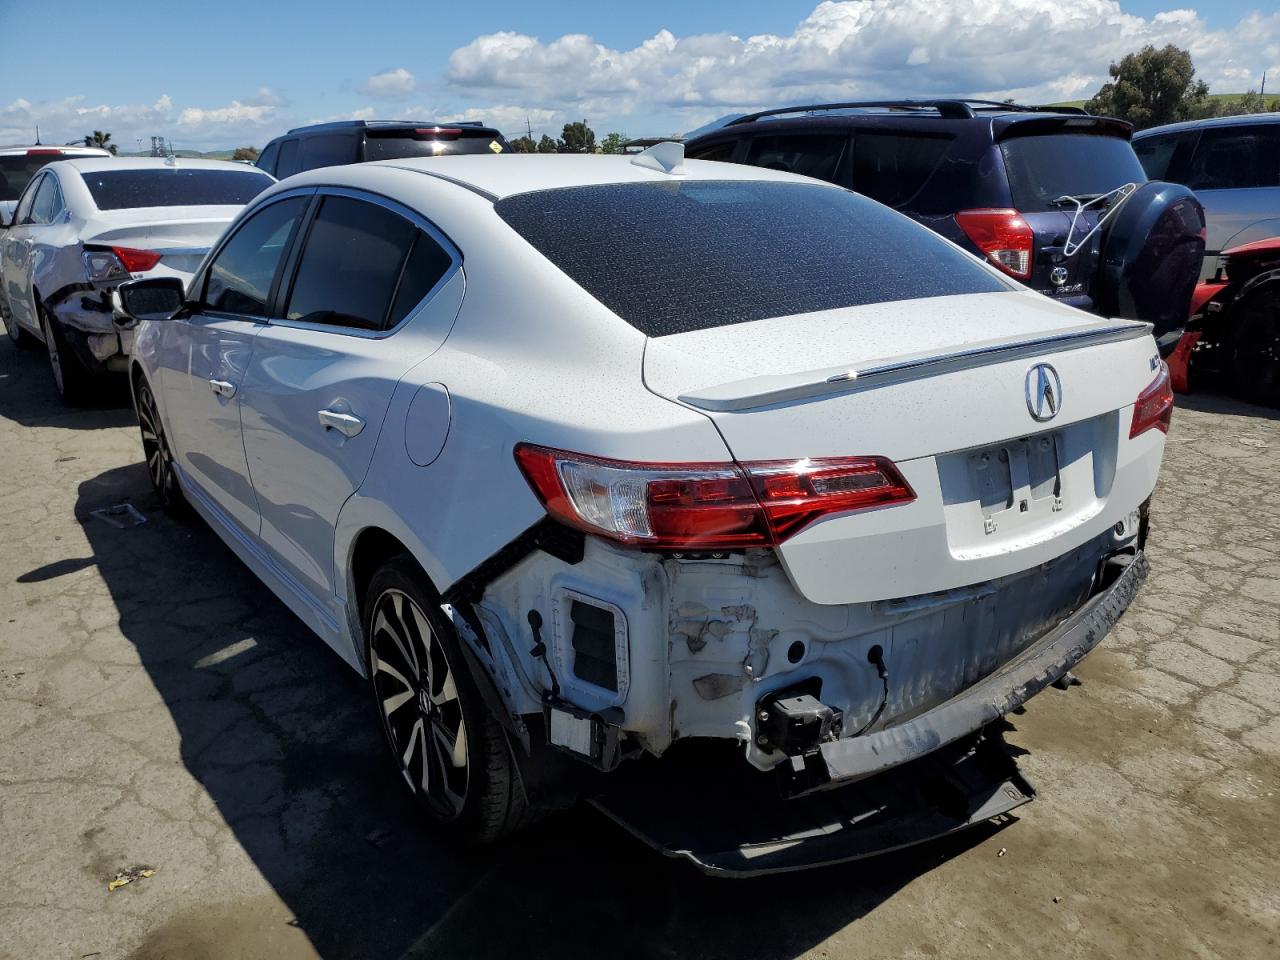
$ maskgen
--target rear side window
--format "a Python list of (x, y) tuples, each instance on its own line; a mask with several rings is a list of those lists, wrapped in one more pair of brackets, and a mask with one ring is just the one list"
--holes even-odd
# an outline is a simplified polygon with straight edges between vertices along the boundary
[(857, 132), (853, 141), (853, 189), (862, 194), (892, 207), (901, 207), (913, 198), (929, 179), (947, 151), (951, 142), (948, 138), (909, 136), (869, 132)]
[(279, 142), (272, 141), (264, 150), (258, 159), (256, 165), (263, 170), (274, 175), (275, 165), (279, 150)]
[(419, 304), (444, 276), (452, 265), (452, 256), (432, 237), (419, 229), (416, 235), (413, 247), (404, 268), (386, 325), (390, 328), (398, 324)]
[(1236, 127), (1208, 128), (1203, 131), (1191, 162), (1186, 185), (1195, 190), (1230, 189), (1280, 186), (1280, 125), (1253, 124)]
[(247, 219), (219, 252), (210, 267), (203, 297), (204, 306), (214, 311), (262, 317), (266, 315), (270, 293), (281, 258), (294, 228), (307, 205), (307, 197), (294, 197), (269, 204)]
[(935, 233), (870, 200), (849, 191), (803, 183), (688, 181), (576, 187), (520, 194), (500, 200), (494, 208), (512, 228), (580, 286), (642, 333), (656, 337), (776, 317), (891, 301), (1014, 289)]
[(62, 207), (61, 193), (58, 181), (52, 174), (47, 174), (39, 185), (31, 209), (29, 222), (35, 224), (50, 224), (61, 211)]
[(244, 172), (223, 170), (183, 168), (180, 161), (176, 168), (81, 173), (99, 211), (148, 207), (244, 205), (273, 183), (270, 177), (246, 167)]
[(301, 170), (308, 170), (322, 167), (349, 164), (356, 161), (356, 137), (347, 135), (321, 135), (304, 138), (301, 143)]
[(731, 162), (737, 145), (737, 141), (730, 141), (725, 143), (716, 144), (699, 152), (689, 154), (690, 159), (724, 162)]
[(784, 171), (834, 182), (848, 139), (841, 135), (794, 135), (757, 137), (752, 141), (747, 159), (748, 164), (774, 170)]
[(1188, 156), (1200, 133), (1194, 131), (1137, 138), (1131, 144), (1149, 180), (1173, 181), (1178, 182), (1185, 178)]
[(281, 179), (297, 173), (299, 169), (298, 148), (298, 140), (292, 139), (283, 142), (280, 147), (279, 159), (277, 163), (276, 178)]
[(370, 129), (365, 132), (365, 160), (370, 161), (459, 154), (499, 154), (509, 150), (500, 134), (484, 128), (450, 127), (429, 127), (425, 128), (399, 128), (391, 130)]
[(1143, 183), (1147, 178), (1129, 141), (1118, 137), (1077, 133), (1021, 136), (1000, 143), (1015, 208), (1023, 212), (1043, 212), (1063, 208), (1057, 201), (1066, 196), (1081, 198), (1104, 194), (1130, 182)]
[(412, 222), (380, 205), (345, 197), (326, 196), (308, 232), (284, 315), (290, 320), (370, 330), (384, 330), (405, 262), (419, 232)]

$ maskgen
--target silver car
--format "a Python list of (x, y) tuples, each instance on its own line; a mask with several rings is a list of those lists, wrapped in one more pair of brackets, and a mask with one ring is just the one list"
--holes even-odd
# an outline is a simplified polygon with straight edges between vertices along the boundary
[(1208, 233), (1201, 279), (1211, 277), (1217, 268), (1220, 252), (1243, 244), (1280, 235), (1280, 112), (1191, 121), (1158, 127), (1135, 133), (1132, 144), (1149, 178), (1184, 184), (1194, 190), (1205, 208)]

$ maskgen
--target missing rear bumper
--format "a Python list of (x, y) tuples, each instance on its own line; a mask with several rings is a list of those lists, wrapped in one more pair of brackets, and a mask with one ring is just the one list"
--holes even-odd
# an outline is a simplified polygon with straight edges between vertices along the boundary
[(794, 871), (865, 858), (920, 843), (998, 819), (1033, 799), (1036, 792), (1018, 770), (999, 734), (971, 737), (884, 774), (810, 797), (788, 800), (778, 795), (772, 779), (740, 763), (710, 761), (696, 749), (658, 761), (646, 759), (610, 776), (604, 791), (591, 799), (591, 803), (638, 838), (668, 856), (687, 860), (709, 876), (738, 877)]
[(1131, 602), (1149, 569), (1141, 550), (1130, 558), (1115, 558), (1110, 564), (1126, 563), (1114, 580), (1065, 620), (995, 672), (948, 701), (915, 718), (871, 734), (825, 743), (802, 755), (792, 757), (779, 767), (782, 793), (796, 797), (856, 781), (923, 757), (988, 725), (1019, 706), (1073, 668), (1105, 636)]

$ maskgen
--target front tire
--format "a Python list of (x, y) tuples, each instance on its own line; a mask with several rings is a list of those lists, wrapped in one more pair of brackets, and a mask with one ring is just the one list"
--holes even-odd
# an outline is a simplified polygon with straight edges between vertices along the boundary
[(181, 490), (154, 395), (145, 380), (139, 379), (136, 388), (135, 409), (138, 419), (145, 461), (154, 491), (163, 509), (172, 515), (181, 516), (186, 514), (186, 502)]
[(494, 842), (524, 824), (529, 808), (510, 743), (476, 687), (450, 621), (441, 610), (439, 596), (407, 554), (389, 560), (372, 578), (364, 606), (367, 661), (374, 705), (393, 759), (425, 820), (467, 843)]
[(1234, 356), (1232, 368), (1234, 392), (1243, 400), (1266, 406), (1280, 407), (1280, 284), (1273, 283), (1252, 293), (1235, 308)]

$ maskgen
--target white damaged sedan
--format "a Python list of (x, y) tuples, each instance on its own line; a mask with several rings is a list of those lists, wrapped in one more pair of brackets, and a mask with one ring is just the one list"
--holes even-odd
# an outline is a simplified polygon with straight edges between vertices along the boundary
[(218, 161), (100, 156), (55, 161), (41, 168), (22, 191), (11, 223), (0, 229), (0, 277), (8, 307), (7, 330), (18, 346), (42, 342), (48, 352), (56, 388), (65, 401), (76, 402), (91, 395), (104, 373), (124, 371), (132, 331), (114, 326), (111, 290), (125, 279), (145, 277), (190, 278), (212, 245), (245, 203), (275, 181), (271, 176), (244, 165)]
[(150, 476), (165, 503), (187, 501), (302, 620), (366, 678), (394, 763), (428, 819), (483, 841), (508, 833), (540, 806), (581, 790), (637, 834), (713, 873), (782, 870), (869, 854), (996, 817), (1033, 795), (999, 745), (998, 720), (1074, 667), (1122, 613), (1147, 572), (1142, 546), (1173, 404), (1149, 324), (1096, 319), (1028, 291), (918, 224), (850, 191), (785, 173), (684, 159), (680, 146), (665, 143), (638, 156), (410, 159), (315, 170), (268, 189), (240, 215), (189, 284), (153, 278), (123, 285), (120, 299), (139, 325), (130, 371)]

